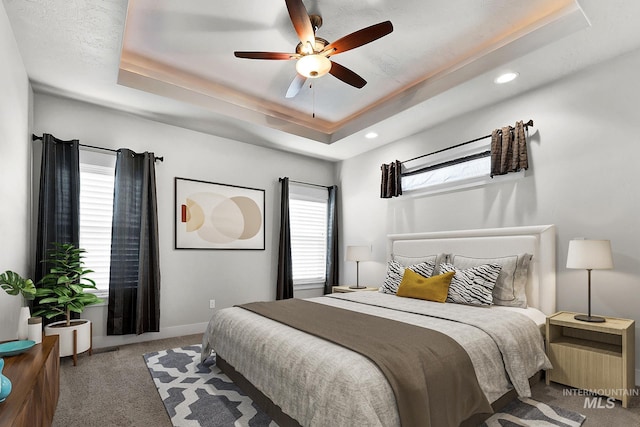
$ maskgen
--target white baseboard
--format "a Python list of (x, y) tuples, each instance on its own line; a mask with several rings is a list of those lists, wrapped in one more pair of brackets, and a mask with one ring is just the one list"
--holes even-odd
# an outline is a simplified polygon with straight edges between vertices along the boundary
[(139, 335), (109, 336), (93, 336), (93, 341), (92, 345), (94, 349), (109, 347), (113, 347), (121, 345), (150, 341), (187, 335), (204, 333), (208, 323), (207, 321), (202, 323), (176, 326), (172, 327), (161, 328), (160, 332), (152, 332)]

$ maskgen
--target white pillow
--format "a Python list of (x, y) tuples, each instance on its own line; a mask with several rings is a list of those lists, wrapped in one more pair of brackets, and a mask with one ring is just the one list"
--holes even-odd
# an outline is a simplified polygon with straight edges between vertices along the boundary
[(527, 308), (526, 287), (529, 266), (532, 255), (525, 253), (516, 255), (493, 258), (474, 258), (457, 255), (451, 255), (451, 264), (460, 269), (465, 269), (484, 264), (497, 264), (502, 267), (494, 288), (493, 289), (493, 304), (505, 306)]

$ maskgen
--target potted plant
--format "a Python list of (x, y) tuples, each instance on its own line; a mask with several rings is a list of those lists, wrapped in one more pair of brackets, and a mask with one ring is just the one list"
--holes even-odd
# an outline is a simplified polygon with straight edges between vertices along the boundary
[(19, 274), (7, 269), (4, 273), (0, 274), (0, 287), (7, 292), (7, 294), (15, 296), (20, 295), (22, 296), (22, 305), (19, 316), (18, 331), (17, 336), (19, 340), (25, 340), (28, 336), (28, 320), (30, 316), (30, 311), (26, 302), (35, 298), (36, 292), (35, 286), (32, 280), (21, 277)]
[(85, 276), (94, 271), (84, 268), (83, 255), (86, 251), (71, 244), (53, 243), (53, 248), (48, 251), (47, 258), (43, 262), (49, 267), (49, 272), (39, 281), (36, 291), (37, 302), (35, 316), (41, 315), (49, 319), (62, 315), (65, 320), (54, 322), (45, 327), (45, 335), (59, 335), (60, 357), (74, 355), (74, 366), (77, 361), (77, 354), (87, 351), (91, 351), (91, 322), (86, 319), (71, 319), (71, 313), (83, 313), (85, 306), (102, 302), (95, 294), (85, 292), (86, 289), (97, 289), (94, 281)]

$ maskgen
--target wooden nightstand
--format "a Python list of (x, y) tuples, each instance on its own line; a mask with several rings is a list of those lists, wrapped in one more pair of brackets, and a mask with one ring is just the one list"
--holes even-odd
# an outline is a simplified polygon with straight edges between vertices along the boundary
[(345, 293), (350, 292), (369, 291), (378, 291), (379, 288), (375, 287), (367, 287), (360, 289), (352, 289), (347, 285), (344, 285), (340, 286), (333, 286), (332, 289), (332, 293)]
[(635, 386), (635, 320), (606, 317), (605, 323), (591, 323), (573, 319), (576, 313), (560, 312), (546, 318), (546, 349), (554, 369), (547, 371), (546, 383), (553, 381), (573, 387), (580, 388), (620, 400), (623, 407), (627, 407), (631, 391)]

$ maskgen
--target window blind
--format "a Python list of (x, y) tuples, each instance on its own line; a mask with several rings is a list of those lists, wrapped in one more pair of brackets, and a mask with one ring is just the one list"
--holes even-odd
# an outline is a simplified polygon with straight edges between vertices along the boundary
[(100, 293), (108, 292), (109, 286), (110, 259), (114, 185), (114, 168), (80, 163), (80, 247), (86, 250), (84, 261), (86, 268), (95, 271), (87, 276), (95, 281)]
[(326, 274), (327, 226), (327, 207), (328, 191), (323, 188), (312, 188), (290, 185), (290, 219), (292, 263), (294, 285), (313, 284), (324, 283)]

